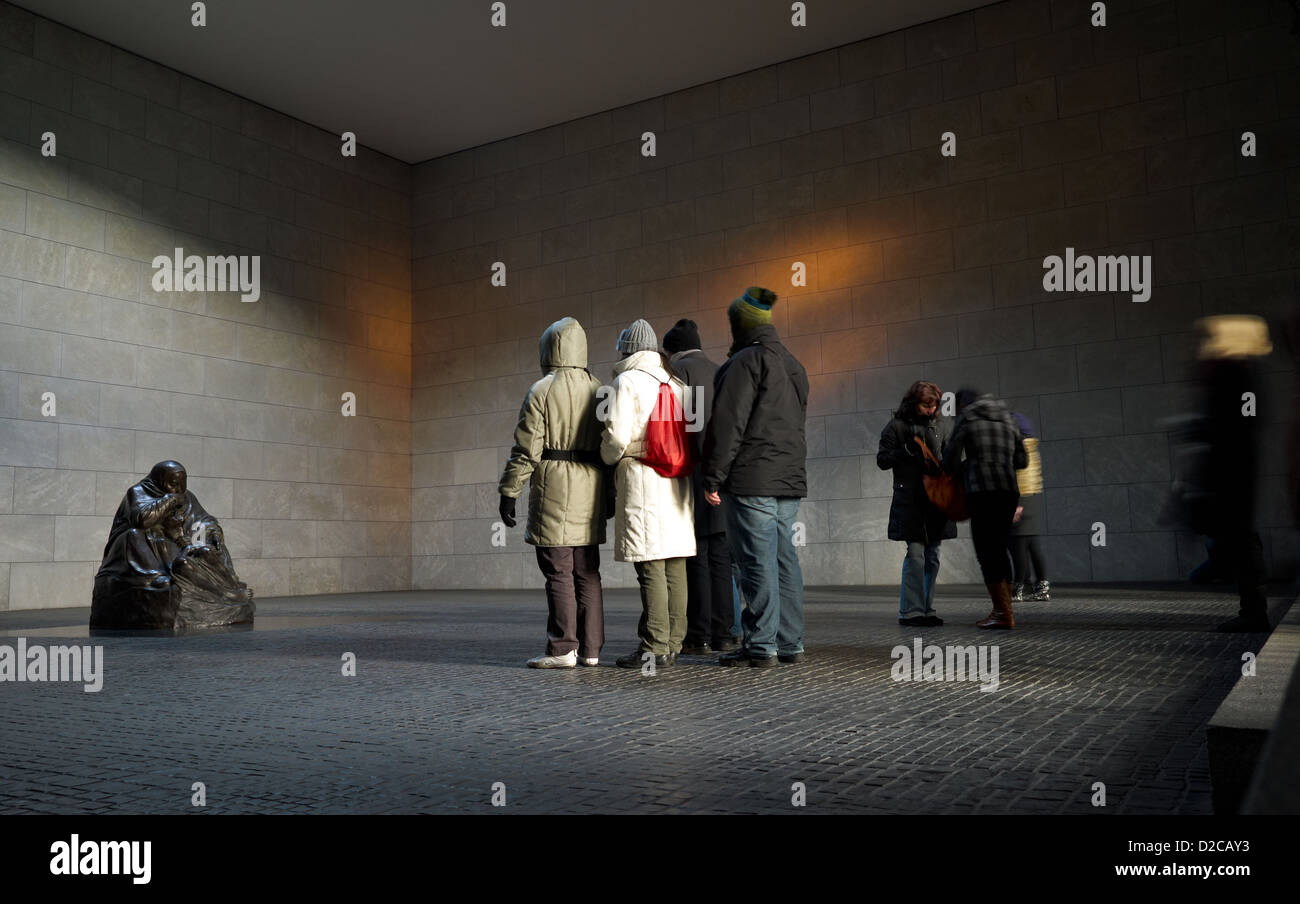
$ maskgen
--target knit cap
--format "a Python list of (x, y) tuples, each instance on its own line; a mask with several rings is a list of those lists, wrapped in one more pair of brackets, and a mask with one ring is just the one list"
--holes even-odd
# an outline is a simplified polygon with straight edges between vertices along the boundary
[(772, 322), (772, 308), (778, 297), (773, 291), (762, 287), (752, 286), (747, 288), (744, 295), (734, 300), (728, 308), (728, 315), (733, 337), (737, 337), (755, 328)]
[(616, 350), (622, 354), (627, 355), (643, 350), (658, 350), (658, 340), (653, 328), (645, 319), (638, 319), (622, 331), (616, 345)]
[(702, 348), (697, 324), (695, 321), (685, 318), (678, 321), (665, 335), (663, 341), (663, 348), (671, 354), (686, 350)]

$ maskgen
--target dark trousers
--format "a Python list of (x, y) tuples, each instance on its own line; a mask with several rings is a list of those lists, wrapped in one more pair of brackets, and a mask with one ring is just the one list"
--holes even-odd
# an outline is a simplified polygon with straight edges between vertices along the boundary
[(717, 641), (730, 640), (732, 636), (734, 607), (733, 602), (731, 560), (725, 531), (696, 537), (697, 554), (686, 561), (688, 592), (687, 627), (686, 641), (689, 646)]
[(547, 627), (547, 656), (564, 656), (576, 650), (581, 658), (597, 658), (604, 643), (603, 598), (599, 570), (599, 548), (595, 545), (574, 547), (535, 547), (538, 564), (545, 578), (549, 613)]
[(1243, 530), (1214, 536), (1211, 555), (1219, 572), (1229, 579), (1235, 579), (1240, 597), (1239, 614), (1243, 616), (1265, 616), (1267, 612), (1266, 571), (1261, 538), (1258, 532), (1253, 530)]
[(1042, 581), (1047, 579), (1044, 563), (1037, 535), (1017, 535), (1010, 538), (1010, 548), (1014, 569), (1014, 581), (1021, 583), (1030, 583), (1029, 575), (1031, 562), (1034, 576), (1037, 581)]
[(1013, 519), (1019, 498), (1018, 491), (986, 491), (967, 494), (967, 501), (970, 514), (972, 539), (985, 584), (993, 584), (1013, 580), (1011, 562), (1008, 553), (1008, 542)]

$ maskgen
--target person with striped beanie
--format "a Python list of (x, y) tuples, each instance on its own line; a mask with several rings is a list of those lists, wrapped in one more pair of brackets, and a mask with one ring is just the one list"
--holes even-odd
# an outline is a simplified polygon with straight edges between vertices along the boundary
[(725, 507), (728, 543), (741, 575), (740, 585), (747, 604), (742, 616), (743, 638), (741, 648), (723, 655), (719, 664), (770, 667), (780, 662), (795, 663), (803, 659), (803, 579), (792, 533), (801, 498), (806, 496), (806, 443), (805, 428), (809, 383), (805, 369), (780, 341), (771, 316), (778, 296), (767, 288), (752, 286), (730, 304), (728, 315), (733, 340), (728, 358), (715, 375), (712, 411), (706, 433), (702, 466), (702, 484), (708, 504)]

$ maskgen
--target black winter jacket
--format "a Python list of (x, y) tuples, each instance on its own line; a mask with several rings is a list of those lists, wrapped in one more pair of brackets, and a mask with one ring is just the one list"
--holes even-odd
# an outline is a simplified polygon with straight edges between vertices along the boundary
[(697, 466), (692, 473), (695, 510), (695, 534), (701, 536), (726, 531), (725, 514), (721, 506), (711, 506), (704, 497), (702, 466), (698, 466), (703, 459), (703, 452), (714, 392), (714, 379), (719, 367), (699, 349), (690, 349), (677, 352), (670, 357), (671, 372), (685, 383), (699, 404), (694, 414), (701, 419), (701, 429), (687, 434), (694, 445), (697, 458)]
[(948, 423), (940, 418), (923, 418), (911, 423), (895, 416), (882, 431), (877, 454), (877, 465), (883, 470), (893, 470), (893, 491), (887, 537), (892, 540), (929, 543), (958, 536), (956, 524), (930, 502), (924, 488), (923, 473), (938, 473), (933, 466), (928, 467), (913, 437), (922, 437), (937, 459), (940, 455), (947, 438)]
[(807, 494), (805, 421), (809, 387), (806, 371), (779, 340), (774, 326), (762, 325), (737, 338), (736, 350), (717, 372), (714, 383), (715, 395), (704, 447), (703, 484), (706, 491), (722, 490), (736, 495), (802, 497)]

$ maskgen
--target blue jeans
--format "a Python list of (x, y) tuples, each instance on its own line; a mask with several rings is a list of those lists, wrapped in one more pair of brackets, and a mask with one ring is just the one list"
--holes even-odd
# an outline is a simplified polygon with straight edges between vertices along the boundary
[(740, 584), (747, 606), (742, 614), (743, 646), (750, 655), (766, 657), (803, 651), (804, 618), (802, 573), (792, 538), (793, 523), (800, 504), (800, 498), (727, 495), (723, 496), (726, 512), (728, 537), (733, 559), (740, 571)]
[(934, 589), (940, 566), (940, 541), (927, 545), (921, 542), (907, 541), (905, 557), (902, 566), (899, 618), (921, 617), (936, 614), (932, 604)]
[(743, 603), (739, 587), (739, 570), (733, 560), (732, 565), (733, 616), (733, 637), (741, 630), (742, 624)]

